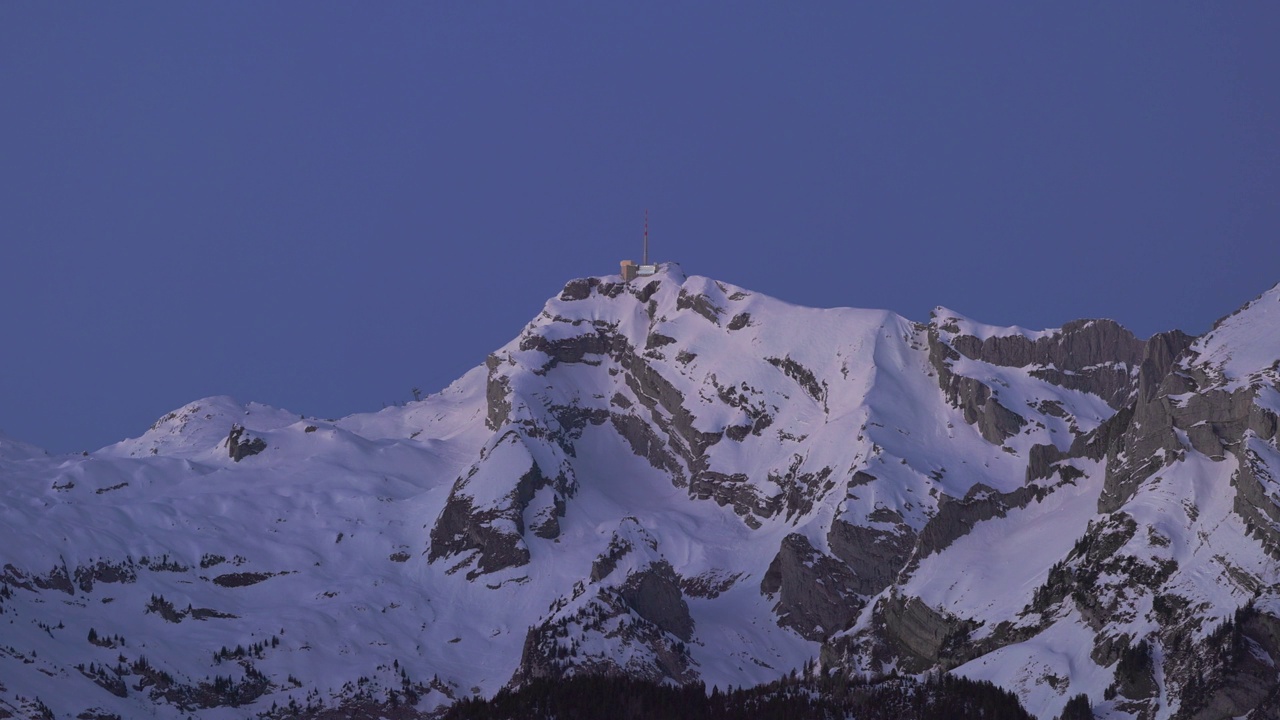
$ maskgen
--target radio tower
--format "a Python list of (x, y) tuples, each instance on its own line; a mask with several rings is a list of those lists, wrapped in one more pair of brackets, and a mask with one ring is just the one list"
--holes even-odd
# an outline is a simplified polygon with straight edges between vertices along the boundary
[(645, 212), (643, 250), (642, 261), (642, 265), (649, 265), (648, 256), (648, 211), (646, 208)]

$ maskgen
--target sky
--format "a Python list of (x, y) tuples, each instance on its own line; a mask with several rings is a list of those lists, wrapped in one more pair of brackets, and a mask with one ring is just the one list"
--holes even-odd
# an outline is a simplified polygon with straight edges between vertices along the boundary
[(1196, 334), (1280, 280), (1280, 5), (1273, 3), (993, 3), (384, 2), (50, 3), (0, 2), (0, 432), (59, 453), (91, 450), (142, 433), (156, 418), (195, 399), (224, 394), (325, 418), (372, 410), (441, 389), (514, 337), (571, 278), (616, 273), (618, 260), (637, 257), (647, 208), (653, 258), (804, 306), (886, 308), (922, 322), (938, 304), (990, 324), (1048, 328), (1082, 317), (1112, 317), (1143, 337), (1175, 327)]

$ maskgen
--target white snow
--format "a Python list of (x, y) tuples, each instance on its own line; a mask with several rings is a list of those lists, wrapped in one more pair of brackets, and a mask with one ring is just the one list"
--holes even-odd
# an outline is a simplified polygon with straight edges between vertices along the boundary
[(1277, 365), (1280, 360), (1280, 285), (1277, 285), (1253, 300), (1235, 313), (1219, 321), (1206, 335), (1195, 342), (1191, 349), (1196, 355), (1196, 362), (1215, 369), (1223, 375), (1223, 389), (1230, 391), (1245, 385), (1255, 384), (1264, 379), (1274, 384), (1280, 377), (1280, 370)]

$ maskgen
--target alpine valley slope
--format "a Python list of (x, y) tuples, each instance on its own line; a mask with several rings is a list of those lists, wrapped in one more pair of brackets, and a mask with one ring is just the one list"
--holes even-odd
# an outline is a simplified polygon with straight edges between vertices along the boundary
[(0, 437), (0, 717), (286, 717), (326, 708), (369, 706), (404, 718), (535, 678), (604, 672), (725, 687), (767, 683), (818, 659), (821, 670), (871, 676), (944, 670), (1007, 687), (1038, 717), (1051, 718), (1081, 692), (1103, 718), (1280, 717), (1280, 449), (1280, 286), (1271, 289), (1197, 339), (1176, 331), (1141, 340), (1109, 320), (1079, 321), (1041, 332), (982, 325), (941, 307), (922, 325), (885, 311), (799, 308), (665, 265), (656, 276), (623, 284), (617, 276), (571, 281), (515, 339), (441, 393), (400, 407), (328, 422), (219, 396), (196, 401), (164, 417), (143, 435), (83, 456), (55, 457)]

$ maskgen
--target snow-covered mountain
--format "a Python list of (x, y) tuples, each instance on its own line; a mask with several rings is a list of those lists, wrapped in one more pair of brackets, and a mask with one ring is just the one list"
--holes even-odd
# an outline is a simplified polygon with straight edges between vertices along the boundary
[(618, 276), (572, 280), (514, 340), (438, 395), (375, 413), (328, 421), (220, 397), (198, 400), (162, 418), (143, 435), (86, 455), (54, 457), (0, 436), (0, 717), (286, 717), (310, 709), (366, 706), (422, 713), (536, 678), (615, 672), (662, 681), (741, 686), (773, 681), (818, 659), (822, 670), (872, 676), (943, 670), (1010, 688), (1037, 717), (1054, 718), (1075, 695), (1086, 694), (1100, 718), (1274, 717), (1280, 710), (1280, 449), (1280, 285), (1196, 338), (1174, 331), (1143, 341), (1110, 320), (1088, 320), (1041, 332), (983, 325), (941, 307), (923, 324), (883, 311), (798, 307), (665, 265), (658, 275), (624, 284)]

